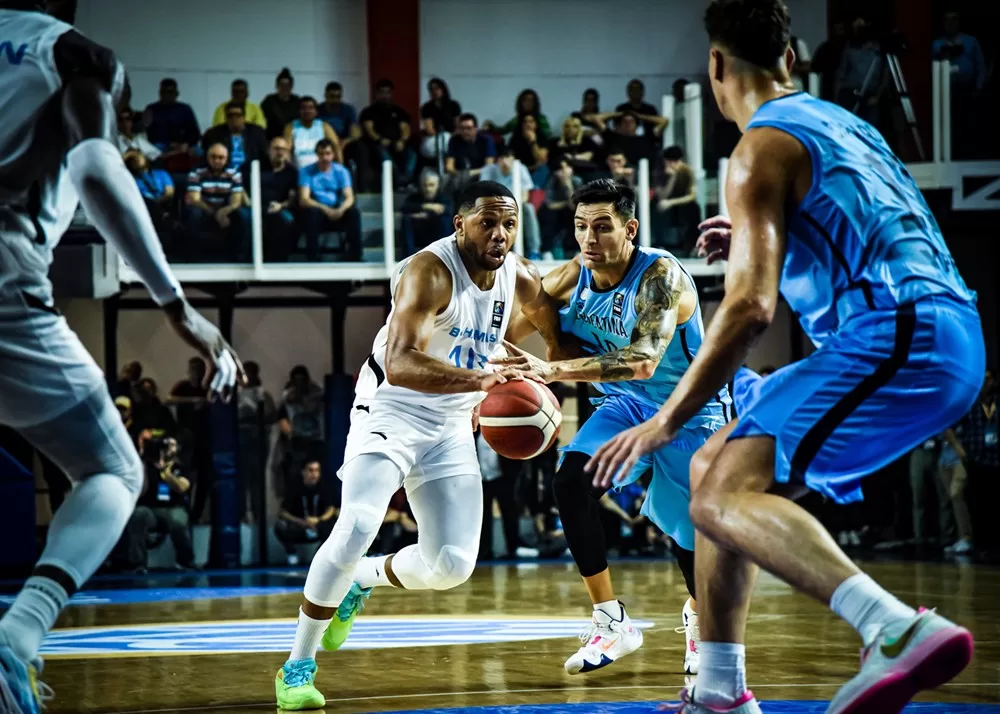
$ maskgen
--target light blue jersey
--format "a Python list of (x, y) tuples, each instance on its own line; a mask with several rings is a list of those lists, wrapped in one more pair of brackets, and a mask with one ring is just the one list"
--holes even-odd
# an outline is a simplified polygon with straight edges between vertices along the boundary
[[(660, 258), (676, 259), (666, 251), (639, 247), (635, 251), (627, 272), (619, 284), (606, 290), (597, 289), (593, 283), (591, 271), (582, 266), (577, 285), (568, 304), (559, 311), (562, 332), (573, 334), (585, 343), (585, 349), (594, 354), (602, 354), (625, 348), (631, 343), (633, 331), (638, 318), (635, 302), (643, 275)], [(637, 402), (642, 406), (657, 409), (665, 403), (687, 369), (702, 341), (704, 329), (699, 303), (694, 313), (687, 321), (677, 326), (674, 336), (652, 377), (648, 379), (594, 384), (597, 389), (606, 395), (624, 397)], [(717, 398), (704, 407), (689, 424), (719, 428), (731, 418), (731, 401), (728, 387), (718, 393)], [(685, 275), (694, 290), (694, 281), (685, 271)]]
[(807, 148), (812, 159), (813, 183), (799, 207), (788, 215), (788, 237), (780, 290), (807, 334), (818, 347), (841, 330), (850, 319), (873, 310), (891, 310), (930, 296), (946, 296), (962, 304), (975, 303), (976, 296), (961, 279), (934, 217), (913, 178), (874, 127), (839, 106), (815, 98), (800, 92), (766, 102), (756, 111), (747, 128), (774, 127), (793, 136)]

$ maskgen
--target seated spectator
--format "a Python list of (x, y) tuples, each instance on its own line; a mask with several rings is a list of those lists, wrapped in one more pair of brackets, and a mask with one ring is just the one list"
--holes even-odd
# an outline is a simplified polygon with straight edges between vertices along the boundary
[(179, 89), (176, 80), (171, 78), (164, 78), (159, 85), (159, 101), (149, 104), (144, 111), (144, 123), (148, 138), (161, 152), (169, 170), (183, 171), (192, 167), (179, 165), (177, 161), (171, 162), (176, 156), (184, 163), (193, 160), (189, 152), (197, 147), (201, 134), (197, 119), (190, 105), (178, 101)]
[(264, 260), (269, 261), (286, 260), (298, 235), (292, 210), (297, 195), (299, 171), (290, 163), (290, 145), (284, 137), (278, 136), (271, 140), (270, 151), (270, 168), (261, 174), (261, 202), (265, 212), (263, 218)]
[(314, 261), (319, 259), (319, 237), (322, 232), (341, 231), (345, 236), (343, 251), (344, 260), (357, 261), (361, 259), (361, 235), (360, 214), (356, 206), (350, 173), (341, 164), (334, 162), (334, 147), (331, 141), (322, 138), (316, 145), (317, 162), (300, 169), (298, 178), (300, 221), (305, 234), (308, 260)]
[(696, 202), (697, 192), (695, 177), (692, 168), (685, 163), (682, 149), (678, 146), (671, 146), (663, 151), (663, 174), (656, 180), (654, 209), (652, 220), (653, 246), (675, 251), (679, 257), (687, 257), (693, 248), (697, 232), (697, 226), (700, 221), (700, 211)]
[(229, 104), (226, 110), (226, 123), (211, 128), (203, 135), (202, 146), (205, 151), (214, 144), (222, 144), (226, 149), (229, 157), (228, 168), (242, 174), (244, 182), (248, 182), (250, 164), (255, 160), (260, 160), (264, 169), (268, 160), (268, 149), (265, 131), (256, 125), (247, 124), (243, 106), (234, 102)]
[(608, 154), (606, 161), (607, 170), (594, 178), (610, 178), (617, 182), (630, 187), (634, 189), (636, 185), (636, 173), (634, 167), (628, 166), (625, 154), (620, 151), (614, 150)]
[(141, 151), (130, 150), (124, 154), (124, 162), (135, 180), (152, 218), (159, 232), (162, 223), (173, 216), (175, 189), (171, 176), (164, 170), (150, 168), (147, 158)]
[[(520, 172), (520, 195), (515, 194), (520, 205), (524, 248), (530, 259), (537, 261), (540, 257), (540, 234), (537, 215), (534, 206), (529, 199), (530, 191), (535, 187), (527, 168), (522, 162), (519, 166)], [(513, 192), (514, 184), (515, 151), (512, 145), (508, 145), (499, 152), (497, 163), (483, 168), (479, 180), (499, 182)]]
[(432, 170), (425, 170), (421, 175), (421, 188), (407, 196), (401, 208), (403, 215), (403, 230), (405, 238), (407, 255), (410, 255), (431, 243), (453, 232), (453, 212), (450, 200), (441, 189), (441, 178)]
[(289, 480), (278, 518), (274, 527), (275, 535), (285, 548), (288, 566), (297, 566), (299, 562), (296, 546), (301, 543), (322, 542), (328, 538), (333, 528), (338, 510), (332, 502), (325, 484), (321, 481), (321, 463), (317, 460), (309, 460), (302, 466), (300, 478)]
[(125, 396), (131, 399), (133, 395), (133, 391), (142, 377), (143, 367), (139, 361), (132, 361), (125, 364), (120, 371), (119, 377), (114, 387), (113, 392), (113, 396)]
[(943, 36), (933, 41), (932, 48), (933, 60), (950, 60), (951, 68), (950, 75), (952, 87), (971, 90), (982, 90), (988, 77), (982, 48), (978, 40), (973, 36), (961, 31), (960, 13), (952, 11), (945, 14)]
[(462, 172), (467, 172), (469, 177), (478, 178), (483, 167), (494, 163), (496, 155), (496, 148), (492, 138), (487, 134), (479, 132), (476, 116), (470, 113), (464, 113), (458, 118), (456, 134), (449, 140), (445, 164), (445, 169), (448, 174), (453, 176)]
[(194, 568), (194, 556), (187, 503), (187, 495), (191, 489), (193, 476), (178, 454), (177, 440), (170, 438), (156, 438), (146, 432), (139, 438), (139, 451), (145, 467), (145, 485), (136, 507), (126, 527), (124, 535), (127, 567), (136, 572), (144, 573), (147, 569), (148, 541), (150, 534), (159, 532), (168, 534), (173, 545), (176, 559), (175, 568), (179, 570), (188, 570)]
[(114, 400), (114, 404), (118, 411), (124, 425), (134, 444), (137, 440), (138, 434), (134, 433), (134, 423), (132, 411), (132, 401), (130, 397), (123, 395), (117, 395)]
[(284, 127), (284, 139), (292, 149), (292, 156), (295, 164), (299, 169), (317, 162), (316, 147), (319, 141), (326, 139), (331, 143), (334, 149), (334, 160), (339, 164), (344, 165), (344, 159), (340, 144), (338, 135), (330, 125), (317, 118), (318, 114), (316, 100), (310, 96), (304, 96), (299, 100), (298, 117)]
[(299, 114), (299, 96), (293, 93), (294, 79), (288, 67), (281, 70), (276, 78), (276, 92), (267, 95), (260, 105), (266, 121), (266, 138), (270, 140), (283, 134), (287, 125), (296, 119)]
[(599, 148), (592, 138), (584, 132), (582, 119), (577, 115), (572, 115), (564, 121), (561, 135), (551, 140), (549, 146), (549, 161), (552, 166), (558, 166), (562, 158), (566, 158), (570, 163), (575, 173), (582, 176), (595, 172), (598, 167), (596, 160)]
[[(551, 135), (550, 125), (546, 116), (541, 113), (541, 107), (538, 95), (533, 89), (525, 89), (518, 95), (515, 105), (515, 116), (496, 130), (505, 135), (515, 132), (521, 124), (524, 116), (533, 116), (537, 124), (536, 129), (542, 141), (546, 141)], [(484, 129), (492, 129), (492, 123), (484, 124)]]
[(536, 185), (543, 185), (547, 182), (549, 171), (547, 164), (549, 155), (544, 142), (538, 133), (538, 122), (535, 116), (529, 114), (524, 116), (510, 138), (509, 145), (515, 156), (528, 170), (533, 180)]
[(582, 179), (575, 175), (572, 163), (568, 157), (563, 156), (558, 161), (556, 170), (551, 175), (545, 188), (546, 196), (538, 216), (541, 230), (542, 260), (553, 260), (553, 249), (559, 250), (559, 258), (574, 256), (578, 249), (573, 223), (574, 213), (572, 198), (575, 191), (583, 185)]
[(230, 99), (219, 104), (213, 114), (212, 126), (217, 126), (226, 123), (228, 106), (232, 103), (236, 103), (243, 108), (246, 121), (263, 129), (267, 128), (267, 121), (260, 106), (248, 100), (249, 93), (247, 81), (240, 79), (235, 79), (231, 85), (231, 95)]
[(993, 509), (1000, 495), (1000, 448), (998, 442), (997, 387), (994, 370), (987, 369), (979, 398), (970, 411), (960, 422), (961, 439), (955, 440), (960, 448), (955, 450), (966, 454), (965, 466), (968, 476), (969, 499), (972, 509), (972, 528), (975, 532), (975, 545), (989, 553), (1000, 553), (1000, 527)]
[(642, 135), (654, 135), (662, 119), (656, 107), (644, 101), (645, 87), (643, 82), (638, 79), (632, 79), (627, 86), (627, 95), (628, 101), (617, 106), (615, 111), (621, 114), (629, 113), (635, 116), (641, 123)]
[(656, 150), (656, 139), (662, 132), (666, 125), (666, 120), (662, 117), (646, 117), (646, 119), (658, 119), (652, 134), (640, 135), (636, 132), (640, 123), (637, 115), (627, 112), (617, 116), (614, 130), (604, 132), (603, 144), (607, 152), (624, 154), (628, 163), (632, 166), (636, 166), (642, 158), (652, 160)]
[(375, 103), (362, 110), (360, 120), (368, 140), (372, 159), (379, 162), (375, 169), (381, 175), (382, 162), (389, 158), (393, 163), (394, 169), (394, 184), (399, 187), (408, 185), (412, 179), (416, 164), (416, 153), (408, 144), (411, 135), (410, 116), (403, 108), (393, 103), (393, 83), (387, 79), (381, 79), (376, 85), (376, 94)]
[(170, 409), (159, 400), (157, 383), (152, 379), (147, 377), (139, 380), (134, 389), (132, 399), (132, 413), (133, 427), (136, 433), (148, 430), (171, 436), (177, 435), (177, 427), (173, 414)]
[(277, 416), (282, 439), (285, 443), (285, 474), (288, 479), (292, 464), (308, 461), (317, 460), (322, 450), (324, 438), (324, 396), (323, 389), (311, 379), (308, 369), (303, 365), (297, 365), (290, 370), (289, 381), (279, 404)]
[(338, 137), (343, 155), (345, 166), (354, 173), (356, 190), (360, 193), (373, 190), (372, 179), (371, 161), (368, 147), (362, 139), (363, 135), (354, 106), (342, 101), (343, 89), (339, 82), (329, 82), (325, 90), (325, 100), (318, 108), (318, 119), (330, 125)]
[(578, 115), (581, 120), (584, 133), (599, 142), (601, 139), (601, 135), (606, 128), (603, 122), (598, 119), (600, 113), (600, 96), (598, 90), (593, 88), (589, 88), (584, 91), (579, 112), (573, 114)]
[(401, 488), (391, 498), (384, 520), (372, 548), (378, 549), (372, 552), (397, 552), (406, 546), (415, 544), (417, 540), (417, 525), (406, 495), (405, 489)]
[(134, 111), (130, 108), (123, 108), (118, 112), (117, 127), (118, 131), (116, 140), (119, 151), (123, 154), (134, 151), (144, 154), (150, 161), (154, 161), (161, 155), (161, 151), (149, 141), (145, 134), (134, 131)]
[(199, 260), (224, 259), (249, 259), (250, 243), (250, 224), (249, 209), (245, 208), (246, 198), (240, 173), (227, 168), (228, 152), (224, 144), (217, 143), (208, 147), (206, 155), (207, 166), (192, 171), (188, 178), (188, 185), (185, 197), (185, 223), (190, 233), (189, 240), (194, 241), (189, 257)]
[(421, 108), (421, 127), (425, 138), (422, 144), (421, 153), (425, 158), (437, 160), (439, 146), (444, 153), (455, 129), (455, 125), (458, 118), (462, 113), (460, 104), (451, 98), (448, 86), (442, 79), (435, 77), (429, 80), (427, 87), (430, 98)]

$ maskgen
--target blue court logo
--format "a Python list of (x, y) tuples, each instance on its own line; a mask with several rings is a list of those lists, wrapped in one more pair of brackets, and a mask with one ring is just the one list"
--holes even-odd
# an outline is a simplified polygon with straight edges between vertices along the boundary
[[(283, 652), (289, 650), (293, 642), (296, 625), (295, 619), (283, 620), (243, 621), (70, 629), (54, 630), (45, 641), (40, 654), (44, 657), (84, 658), (97, 655), (213, 654), (247, 652)], [(576, 637), (589, 621), (570, 618), (498, 618), (494, 617), (448, 618), (431, 617), (363, 617), (357, 620), (353, 630), (343, 649), (374, 649), (427, 646), (476, 644)], [(643, 630), (654, 624), (647, 621), (632, 621)]]

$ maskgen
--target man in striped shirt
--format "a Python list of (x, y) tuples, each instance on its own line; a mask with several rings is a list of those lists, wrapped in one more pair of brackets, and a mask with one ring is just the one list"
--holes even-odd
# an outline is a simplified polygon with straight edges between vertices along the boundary
[(228, 168), (228, 150), (223, 144), (217, 143), (208, 147), (206, 154), (207, 165), (194, 170), (188, 175), (188, 184), (185, 200), (185, 222), (188, 229), (191, 246), (188, 258), (194, 261), (232, 260), (247, 261), (250, 256), (250, 215), (240, 173)]

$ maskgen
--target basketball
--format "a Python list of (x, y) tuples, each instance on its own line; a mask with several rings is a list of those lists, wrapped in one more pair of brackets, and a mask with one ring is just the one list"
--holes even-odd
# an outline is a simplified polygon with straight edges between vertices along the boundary
[(545, 385), (527, 380), (506, 382), (492, 389), (480, 407), (480, 424), (483, 436), (489, 445), (500, 455), (510, 459), (525, 460), (535, 457), (547, 450), (557, 440), (562, 416), (557, 399)]

